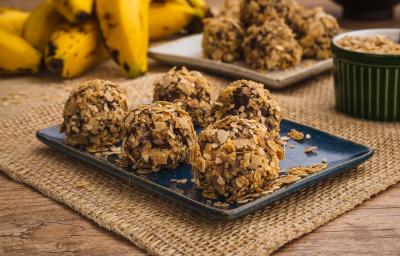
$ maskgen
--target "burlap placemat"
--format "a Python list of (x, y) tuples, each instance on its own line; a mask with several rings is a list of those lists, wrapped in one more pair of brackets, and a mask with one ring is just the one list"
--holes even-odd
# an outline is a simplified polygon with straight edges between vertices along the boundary
[[(11, 118), (0, 121), (0, 169), (14, 179), (37, 189), (45, 195), (65, 204), (102, 226), (121, 235), (151, 254), (164, 255), (267, 255), (293, 239), (311, 231), (317, 227), (346, 212), (370, 197), (400, 180), (400, 125), (370, 122), (350, 118), (334, 111), (333, 88), (331, 76), (326, 75), (317, 79), (305, 82), (289, 90), (274, 92), (285, 110), (286, 117), (307, 124), (372, 147), (376, 150), (375, 157), (362, 167), (319, 183), (263, 210), (234, 221), (218, 221), (208, 219), (176, 205), (158, 198), (139, 188), (131, 188), (118, 180), (98, 172), (93, 168), (63, 155), (48, 148), (36, 140), (35, 135), (36, 130), (61, 122), (62, 103), (65, 97), (54, 97), (44, 105), (20, 111)], [(151, 82), (156, 75), (149, 75), (144, 78), (124, 83), (136, 103), (151, 99)], [(221, 86), (220, 79), (215, 84), (215, 91)]]

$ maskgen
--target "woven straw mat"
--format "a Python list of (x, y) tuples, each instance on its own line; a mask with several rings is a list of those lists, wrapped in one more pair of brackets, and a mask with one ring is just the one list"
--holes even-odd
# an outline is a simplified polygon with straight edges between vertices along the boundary
[[(264, 209), (234, 221), (220, 221), (208, 219), (186, 209), (157, 197), (139, 188), (129, 188), (126, 184), (99, 172), (90, 166), (69, 158), (41, 144), (35, 137), (35, 131), (61, 122), (61, 114), (63, 103), (70, 88), (83, 80), (73, 80), (68, 82), (67, 90), (61, 88), (60, 96), (56, 96), (36, 107), (22, 109), (11, 118), (1, 119), (0, 124), (0, 169), (15, 180), (26, 184), (38, 190), (45, 195), (69, 206), (103, 227), (119, 234), (149, 253), (157, 255), (265, 255), (273, 252), (286, 243), (310, 231), (353, 208), (368, 198), (400, 180), (400, 124), (372, 122), (354, 119), (335, 111), (332, 76), (328, 74), (303, 82), (287, 90), (273, 92), (285, 111), (285, 117), (326, 131), (369, 146), (376, 150), (374, 157), (362, 167), (328, 179)], [(121, 80), (123, 86), (127, 88), (134, 103), (151, 100), (152, 81), (160, 74), (150, 74), (138, 80)], [(209, 77), (214, 82), (214, 94), (227, 82), (220, 79)], [(29, 80), (25, 88), (29, 91)]]

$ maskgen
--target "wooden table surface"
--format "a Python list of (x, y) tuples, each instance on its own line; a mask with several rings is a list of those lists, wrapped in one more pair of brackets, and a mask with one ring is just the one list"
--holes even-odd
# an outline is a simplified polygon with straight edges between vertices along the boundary
[[(0, 173), (0, 255), (143, 255), (142, 251), (119, 236), (105, 230), (65, 206), (43, 196), (31, 188), (17, 183)], [(356, 208), (308, 234), (286, 245), (278, 251), (276, 255), (341, 255), (400, 255), (400, 184), (397, 184)], [(358, 22), (341, 20), (342, 26), (349, 29), (375, 27), (400, 27), (400, 8), (397, 7), (395, 20), (380, 22)], [(326, 0), (303, 0), (302, 3), (309, 6), (322, 5), (330, 12), (339, 17), (341, 12), (339, 7)], [(39, 1), (15, 0), (0, 0), (0, 5), (13, 6), (29, 9)], [(218, 7), (223, 2), (219, 0), (210, 0), (211, 5)], [(0, 99), (10, 93), (0, 90)]]

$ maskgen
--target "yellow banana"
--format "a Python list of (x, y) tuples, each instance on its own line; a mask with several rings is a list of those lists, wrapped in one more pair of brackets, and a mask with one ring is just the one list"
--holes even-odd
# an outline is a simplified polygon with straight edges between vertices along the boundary
[(202, 18), (205, 16), (205, 12), (203, 11), (202, 6), (198, 7), (201, 2), (205, 3), (201, 0), (197, 1), (196, 6), (188, 1), (194, 1), (192, 0), (172, 0), (154, 1), (150, 4), (149, 18), (149, 30), (151, 40), (156, 40), (163, 39), (178, 33), (188, 26), (192, 20), (196, 17)]
[(80, 75), (91, 67), (105, 58), (103, 47), (99, 38), (99, 33), (97, 25), (95, 21), (89, 20), (79, 25), (75, 25), (66, 23), (60, 25), (58, 29), (54, 32), (46, 49), (45, 60), (45, 64), (48, 70), (58, 74), (65, 78), (70, 78)]
[(64, 21), (63, 16), (59, 15), (52, 4), (51, 0), (45, 0), (31, 11), (23, 26), (22, 31), (22, 37), (41, 52), (44, 52), (49, 40), (51, 35), (60, 24)]
[(149, 28), (148, 18), (149, 6), (149, 0), (96, 0), (96, 13), (99, 20), (102, 37), (106, 47), (111, 56), (114, 60), (124, 71), (127, 76), (133, 78), (139, 76), (147, 71), (148, 66), (147, 61), (147, 52), (149, 40), (148, 32)]
[(8, 74), (31, 73), (35, 73), (39, 70), (41, 62), (41, 53), (33, 47), (21, 37), (14, 34), (8, 32), (0, 28), (0, 74)]
[(0, 7), (0, 28), (5, 30), (6, 31), (16, 35), (21, 35), (22, 25), (23, 27), (24, 22), (30, 13), (20, 10), (12, 8), (5, 8)]
[(187, 0), (190, 5), (198, 11), (198, 17), (203, 18), (206, 16), (209, 11), (209, 8), (204, 0)]
[(95, 0), (53, 0), (53, 3), (58, 12), (62, 15), (70, 22), (75, 23), (79, 23), (84, 21), (87, 20), (92, 13), (93, 7), (93, 1)]

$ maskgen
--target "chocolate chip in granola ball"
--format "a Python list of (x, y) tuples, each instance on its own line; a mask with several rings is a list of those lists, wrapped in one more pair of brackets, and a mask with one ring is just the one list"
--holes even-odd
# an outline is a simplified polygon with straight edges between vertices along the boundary
[(169, 102), (158, 101), (151, 104), (140, 105), (136, 107), (129, 113), (124, 121), (126, 136), (122, 144), (123, 152), (132, 166), (137, 172), (144, 173), (156, 172), (165, 168), (174, 169), (180, 164), (189, 162), (192, 158), (199, 158), (195, 155), (199, 153), (195, 132), (190, 118), (188, 114), (178, 106)]
[(123, 121), (129, 109), (129, 103), (126, 90), (122, 88), (118, 85), (109, 81), (101, 80), (90, 80), (80, 85), (72, 91), (64, 107), (63, 116), (64, 120), (61, 126), (61, 132), (65, 133), (65, 143), (72, 146), (84, 146), (90, 152), (95, 152), (100, 151), (118, 143), (123, 139)]
[(213, 18), (209, 18), (204, 21), (204, 29), (202, 41), (202, 46), (204, 55), (208, 58), (218, 61), (229, 62), (233, 62), (241, 58), (242, 54), (242, 50), (241, 46), (243, 41), (244, 31), (242, 27), (239, 19), (227, 16), (218, 16)]
[(215, 103), (213, 104), (210, 117), (211, 121), (209, 122), (214, 122), (222, 119), (227, 116), (232, 115), (238, 116), (249, 119), (252, 119), (265, 125), (269, 131), (278, 134), (281, 120), (281, 110), (276, 101), (272, 97), (269, 91), (265, 89), (263, 84), (258, 83), (246, 80), (239, 80), (234, 82), (233, 82), (226, 87), (219, 91), (219, 95)]
[(303, 52), (301, 47), (295, 38), (295, 35), (282, 19), (271, 19), (259, 26), (254, 25), (249, 27), (245, 32), (245, 37), (243, 45), (244, 56), (246, 64), (250, 66), (251, 68), (259, 70), (280, 70), (289, 68), (295, 66), (301, 62)]
[(184, 110), (188, 112), (195, 126), (206, 127), (211, 107), (211, 95), (210, 82), (202, 76), (202, 74), (196, 71), (190, 71), (183, 67), (180, 70), (175, 67), (155, 81), (154, 86), (154, 101), (166, 101), (175, 103), (181, 107)]
[(331, 40), (340, 32), (340, 28), (336, 18), (324, 12), (323, 8), (317, 7), (310, 9), (302, 8), (291, 17), (289, 24), (293, 30), (304, 52), (304, 57), (320, 59), (325, 59), (331, 57)]
[(199, 134), (198, 139), (200, 147), (201, 157), (193, 159), (192, 165), (193, 174), (196, 185), (203, 189), (203, 195), (210, 197), (221, 196), (227, 198), (229, 202), (233, 202), (247, 194), (257, 192), (267, 181), (278, 177), (279, 165), (279, 161), (284, 158), (284, 151), (283, 142), (276, 138), (271, 136), (265, 126), (258, 122), (236, 116), (229, 116), (209, 126)]

